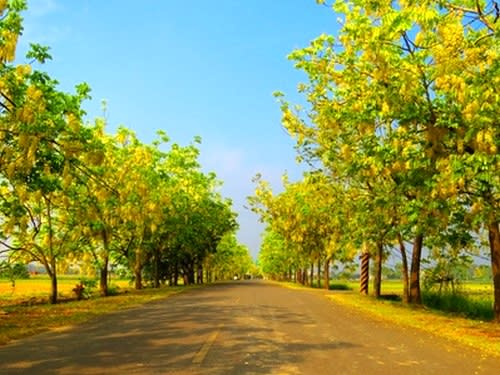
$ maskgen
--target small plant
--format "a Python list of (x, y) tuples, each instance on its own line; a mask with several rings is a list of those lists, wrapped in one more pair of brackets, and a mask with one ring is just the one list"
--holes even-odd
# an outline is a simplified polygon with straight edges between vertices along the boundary
[(81, 278), (79, 283), (75, 285), (75, 286), (72, 290), (75, 294), (77, 298), (77, 300), (87, 299), (91, 297), (93, 289), (95, 289), (96, 285), (97, 285), (97, 281), (93, 279)]
[(114, 296), (119, 294), (120, 287), (116, 285), (109, 285), (108, 288), (108, 296)]
[(82, 282), (79, 282), (81, 283), (75, 285), (75, 286), (72, 290), (75, 294), (77, 298), (77, 300), (81, 300), (84, 298), (84, 294), (85, 288)]

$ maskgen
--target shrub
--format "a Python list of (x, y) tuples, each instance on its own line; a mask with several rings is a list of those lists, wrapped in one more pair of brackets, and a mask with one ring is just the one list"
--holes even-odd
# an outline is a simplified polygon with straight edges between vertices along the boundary
[(329, 285), (329, 289), (332, 290), (352, 290), (352, 288), (348, 285), (344, 283), (332, 283)]
[(81, 278), (79, 284), (76, 284), (74, 288), (72, 289), (76, 296), (78, 300), (80, 300), (84, 298), (87, 299), (91, 297), (92, 295), (93, 290), (95, 289), (97, 284), (97, 280), (93, 279)]
[(472, 319), (489, 320), (493, 319), (492, 301), (488, 297), (472, 298), (461, 292), (455, 291), (438, 292), (434, 291), (424, 291), (422, 294), (423, 303), (428, 307), (438, 310), (446, 312), (456, 313)]
[(116, 285), (113, 284), (108, 286), (108, 296), (112, 296), (120, 294), (119, 293), (120, 287), (117, 285)]
[(30, 276), (27, 266), (25, 264), (19, 263), (12, 264), (7, 262), (8, 261), (0, 262), (0, 277), (6, 278), (12, 281), (23, 279), (28, 279)]

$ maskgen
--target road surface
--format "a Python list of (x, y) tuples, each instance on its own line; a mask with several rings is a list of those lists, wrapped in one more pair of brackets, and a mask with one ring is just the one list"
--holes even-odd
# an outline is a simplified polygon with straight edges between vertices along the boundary
[(322, 291), (288, 289), (261, 281), (241, 281), (194, 289), (155, 303), (101, 317), (85, 324), (59, 332), (49, 332), (16, 342), (0, 348), (0, 374), (255, 374), (500, 374), (500, 359), (483, 356), (478, 352), (460, 347), (431, 335), (382, 323), (331, 302)]

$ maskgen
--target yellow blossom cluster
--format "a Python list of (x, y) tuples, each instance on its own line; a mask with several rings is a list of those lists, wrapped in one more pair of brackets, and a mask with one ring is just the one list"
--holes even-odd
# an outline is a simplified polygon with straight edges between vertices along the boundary
[(18, 34), (13, 32), (5, 29), (0, 31), (0, 62), (11, 62), (15, 59), (15, 55), (18, 37)]

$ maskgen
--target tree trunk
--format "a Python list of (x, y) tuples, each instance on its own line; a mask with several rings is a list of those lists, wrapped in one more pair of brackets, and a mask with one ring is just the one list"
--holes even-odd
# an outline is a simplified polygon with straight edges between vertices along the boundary
[(135, 285), (135, 289), (139, 290), (143, 288), (142, 281), (142, 269), (141, 252), (137, 249), (135, 255), (136, 255), (134, 267)]
[(317, 276), (318, 288), (321, 288), (321, 257), (318, 258), (317, 269)]
[(402, 263), (403, 286), (403, 293), (402, 300), (405, 304), (409, 303), (409, 285), (408, 264), (406, 250), (404, 243), (404, 242), (400, 233), (399, 232), (397, 236), (400, 248)]
[(314, 279), (314, 262), (311, 262), (310, 269), (310, 277), (309, 282), (310, 280), (309, 286), (312, 287), (313, 287)]
[(409, 302), (413, 304), (421, 304), (422, 302), (421, 298), (420, 281), (420, 269), (421, 257), (423, 241), (423, 234), (419, 234), (415, 236), (412, 254), (412, 260), (410, 274), (410, 285)]
[(101, 235), (104, 251), (104, 256), (103, 263), (100, 267), (99, 271), (100, 275), (100, 292), (101, 296), (108, 296), (108, 275), (109, 253), (109, 239), (107, 230), (105, 228), (101, 231)]
[(374, 295), (376, 298), (380, 298), (381, 294), (382, 273), (383, 257), (383, 244), (380, 240), (377, 243), (377, 249), (375, 261), (374, 287)]
[(192, 262), (188, 263), (185, 263), (183, 269), (184, 267), (184, 284), (186, 285), (190, 285), (195, 284), (195, 274), (194, 263)]
[(179, 276), (179, 266), (177, 262), (174, 267), (173, 278), (173, 286), (178, 286)]
[(198, 266), (197, 273), (197, 283), (199, 284), (203, 284), (203, 267), (200, 263)]
[(330, 278), (330, 265), (331, 259), (330, 257), (326, 257), (324, 264), (324, 288), (327, 290), (329, 290)]
[(154, 252), (153, 274), (153, 287), (155, 288), (159, 288), (160, 286), (160, 271), (159, 273), (160, 265), (160, 253), (159, 249), (155, 247)]
[(109, 256), (106, 254), (103, 260), (103, 264), (101, 266), (99, 270), (100, 274), (100, 292), (101, 296), (108, 296), (108, 272)]
[(488, 227), (491, 258), (492, 271), (494, 290), (494, 320), (496, 323), (500, 323), (500, 237), (499, 222), (492, 222)]
[(54, 260), (50, 263), (52, 263), (51, 271), (49, 274), (51, 281), (51, 290), (50, 303), (55, 305), (58, 301), (58, 286), (56, 269), (55, 260)]
[(47, 207), (48, 228), (49, 232), (49, 239), (50, 267), (46, 267), (48, 272), (50, 270), (49, 275), (51, 279), (51, 295), (50, 300), (51, 304), (56, 304), (58, 297), (57, 272), (56, 259), (54, 254), (53, 231), (51, 211), (51, 201), (46, 197), (45, 199)]
[(361, 262), (360, 283), (360, 293), (363, 294), (367, 295), (369, 291), (369, 261), (370, 257), (369, 253), (366, 250), (362, 253), (361, 258)]
[(211, 283), (211, 276), (210, 274), (209, 267), (205, 267), (205, 279), (207, 283)]

